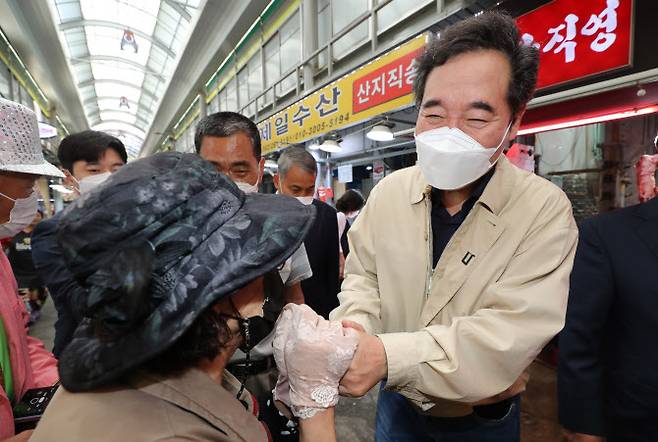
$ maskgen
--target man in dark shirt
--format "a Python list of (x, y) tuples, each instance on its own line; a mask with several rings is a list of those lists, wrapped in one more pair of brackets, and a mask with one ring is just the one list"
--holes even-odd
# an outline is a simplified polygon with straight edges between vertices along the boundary
[(32, 234), (36, 225), (42, 220), (42, 213), (39, 211), (31, 224), (13, 237), (8, 252), (8, 257), (15, 275), (19, 289), (37, 289), (43, 287), (43, 283), (35, 269), (32, 260), (32, 249), (31, 244)]
[[(56, 216), (39, 224), (34, 232), (32, 240), (32, 253), (35, 266), (49, 290), (58, 314), (55, 326), (55, 336), (53, 354), (57, 357), (70, 341), (77, 326), (82, 318), (87, 295), (86, 289), (79, 284), (65, 266), (60, 246), (57, 241), (56, 235), (59, 216)], [(60, 144), (58, 151), (58, 157), (72, 185), (80, 192), (90, 191), (104, 179), (127, 162), (127, 154), (123, 143), (118, 139), (102, 132), (92, 131), (86, 131), (65, 137)]]
[(47, 297), (44, 284), (34, 266), (32, 259), (32, 234), (36, 225), (42, 220), (42, 214), (39, 210), (32, 223), (12, 238), (7, 254), (18, 285), (19, 291), (26, 303), (30, 316), (30, 322), (32, 323), (40, 317), (40, 310)]
[(319, 314), (326, 318), (333, 309), (339, 305), (337, 296), (340, 290), (339, 269), (339, 245), (337, 217), (336, 211), (330, 206), (314, 198), (317, 170), (317, 163), (313, 156), (302, 148), (292, 147), (283, 152), (278, 161), (278, 172), (274, 178), (274, 183), (280, 193), (295, 197), (304, 204), (316, 206), (316, 218), (304, 242), (313, 276), (301, 282), (305, 302)]

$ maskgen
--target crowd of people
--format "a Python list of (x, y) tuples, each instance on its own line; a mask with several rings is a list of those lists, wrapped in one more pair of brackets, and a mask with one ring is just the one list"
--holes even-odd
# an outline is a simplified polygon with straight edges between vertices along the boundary
[[(528, 381), (527, 369), (545, 345), (561, 331), (559, 373), (560, 420), (569, 441), (658, 441), (658, 359), (648, 350), (658, 331), (653, 268), (658, 258), (658, 199), (586, 221), (578, 230), (567, 195), (549, 181), (512, 165), (502, 152), (516, 135), (537, 81), (538, 49), (524, 43), (511, 16), (489, 11), (449, 27), (420, 54), (414, 89), (417, 104), (416, 141), (418, 164), (386, 176), (365, 199), (357, 190), (347, 190), (332, 206), (315, 198), (318, 166), (314, 157), (302, 147), (289, 147), (279, 155), (274, 196), (258, 193), (265, 167), (256, 123), (235, 112), (218, 112), (201, 119), (195, 131), (195, 153), (166, 152), (129, 162), (121, 140), (94, 130), (64, 137), (57, 150), (61, 170), (43, 159), (35, 113), (16, 103), (0, 99), (0, 239), (9, 240), (9, 258), (0, 253), (0, 441), (234, 440), (255, 441), (335, 441), (334, 410), (340, 396), (359, 397), (378, 387), (376, 441), (520, 441), (520, 397)], [(66, 209), (42, 221), (35, 184), (41, 176), (61, 178), (78, 196)], [(57, 311), (53, 353), (28, 334), (28, 326), (48, 292)], [(43, 412), (30, 421), (37, 428), (20, 432), (19, 405), (34, 389), (49, 389), (61, 383)]]

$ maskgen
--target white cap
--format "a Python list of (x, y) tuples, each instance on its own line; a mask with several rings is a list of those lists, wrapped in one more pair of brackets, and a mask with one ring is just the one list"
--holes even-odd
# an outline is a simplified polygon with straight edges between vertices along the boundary
[(38, 127), (38, 123), (35, 113), (23, 105), (0, 98), (0, 171), (15, 172), (38, 175), (45, 175), (63, 178), (64, 174), (55, 166), (45, 160), (42, 152)]

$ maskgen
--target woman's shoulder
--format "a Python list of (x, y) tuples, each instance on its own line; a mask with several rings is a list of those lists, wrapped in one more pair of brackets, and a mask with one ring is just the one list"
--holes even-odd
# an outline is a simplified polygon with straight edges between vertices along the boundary
[(61, 387), (53, 398), (30, 441), (66, 440), (71, 442), (92, 440), (99, 441), (122, 440), (141, 440), (140, 434), (149, 435), (147, 440), (155, 440), (169, 437), (175, 433), (168, 423), (167, 416), (169, 412), (165, 402), (131, 387), (117, 386), (87, 392), (73, 393)]

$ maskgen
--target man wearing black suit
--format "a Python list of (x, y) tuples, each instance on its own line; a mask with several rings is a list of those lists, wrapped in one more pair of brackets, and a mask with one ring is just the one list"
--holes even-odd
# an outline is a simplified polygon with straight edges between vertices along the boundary
[(283, 152), (278, 161), (278, 172), (274, 177), (274, 182), (279, 193), (295, 197), (303, 203), (308, 205), (313, 204), (316, 208), (316, 218), (306, 238), (304, 243), (313, 274), (312, 277), (301, 282), (305, 302), (319, 314), (326, 318), (333, 309), (339, 305), (337, 296), (340, 290), (339, 273), (339, 253), (337, 215), (336, 210), (324, 203), (313, 198), (317, 173), (317, 163), (313, 156), (303, 148), (291, 147)]
[(571, 277), (571, 286), (565, 327), (560, 336), (560, 356), (558, 380), (560, 421), (566, 430), (570, 441), (639, 441), (658, 441), (658, 197), (648, 202), (589, 219), (581, 224), (579, 244)]

